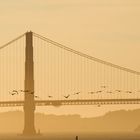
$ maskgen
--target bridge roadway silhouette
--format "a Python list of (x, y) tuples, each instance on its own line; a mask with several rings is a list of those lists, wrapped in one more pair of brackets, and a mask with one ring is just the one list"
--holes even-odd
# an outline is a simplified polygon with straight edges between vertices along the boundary
[[(24, 96), (24, 100), (22, 101), (0, 101), (0, 107), (12, 107), (23, 106), (24, 108), (24, 127), (23, 134), (26, 135), (32, 135), (36, 134), (36, 132), (34, 124), (34, 115), (35, 107), (38, 106), (55, 106), (57, 107), (67, 105), (102, 105), (121, 104), (140, 104), (140, 98), (132, 98), (134, 97), (128, 98), (110, 98), (112, 99), (105, 98), (101, 98), (95, 99), (97, 98), (89, 99), (59, 99), (38, 100), (34, 98), (34, 94), (25, 94)], [(139, 72), (113, 64), (85, 54), (67, 47), (63, 45), (44, 37), (32, 32), (26, 32), (26, 33), (22, 35), (10, 42), (0, 47), (0, 50), (6, 47), (10, 44), (16, 41), (20, 38), (24, 36), (26, 37), (26, 41), (25, 57), (25, 77), (24, 88), (25, 90), (34, 91), (34, 69), (33, 50), (33, 36), (37, 37), (47, 42), (67, 51), (75, 54), (81, 57), (88, 59), (92, 61), (95, 61), (101, 64), (106, 65), (112, 68), (118, 69), (118, 70), (126, 72), (138, 76), (140, 75), (140, 72)]]
[[(65, 105), (112, 105), (119, 104), (117, 105), (122, 104), (140, 104), (140, 99), (133, 98), (129, 99), (123, 99), (119, 98), (121, 99), (81, 99), (83, 100), (78, 99), (74, 99), (70, 100), (71, 99), (65, 100), (35, 100), (34, 103), (35, 101), (35, 106), (55, 106), (57, 107)], [(9, 107), (24, 106), (24, 101), (2, 101), (4, 102), (0, 102), (0, 107)]]

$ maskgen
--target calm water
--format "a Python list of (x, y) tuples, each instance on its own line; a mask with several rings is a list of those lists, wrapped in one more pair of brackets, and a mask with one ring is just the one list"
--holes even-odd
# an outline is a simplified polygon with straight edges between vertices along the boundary
[(20, 135), (12, 134), (0, 134), (0, 140), (25, 140), (27, 139), (32, 140), (36, 139), (34, 140), (75, 140), (75, 136), (77, 135), (79, 136), (79, 140), (140, 140), (140, 133), (76, 133), (78, 134), (74, 133), (46, 133), (48, 134), (44, 134), (40, 136), (30, 137), (24, 137)]

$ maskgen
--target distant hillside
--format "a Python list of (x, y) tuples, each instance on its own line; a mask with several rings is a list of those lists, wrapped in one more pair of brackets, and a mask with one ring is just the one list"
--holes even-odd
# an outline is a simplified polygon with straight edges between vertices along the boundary
[[(103, 116), (94, 118), (82, 118), (78, 115), (65, 115), (63, 116), (47, 115), (39, 113), (36, 114), (36, 129), (40, 129), (42, 133), (43, 132), (65, 131), (112, 131), (133, 131), (140, 123), (140, 110), (135, 110), (131, 111), (119, 110), (121, 111), (116, 111), (110, 112)], [(12, 112), (0, 113), (0, 132), (21, 132), (23, 128), (23, 112), (17, 111), (16, 112)]]

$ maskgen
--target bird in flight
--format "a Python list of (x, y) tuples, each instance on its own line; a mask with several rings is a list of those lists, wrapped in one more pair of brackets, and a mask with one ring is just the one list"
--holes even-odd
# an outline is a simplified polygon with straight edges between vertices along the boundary
[(105, 86), (101, 86), (101, 88), (107, 88), (107, 86), (103, 85)]
[(17, 90), (13, 90), (12, 92), (18, 94), (19, 94)]
[(98, 91), (95, 93), (101, 93), (103, 91)]
[(71, 96), (69, 95), (63, 97), (68, 98)]
[(132, 91), (126, 91), (126, 93), (132, 93)]
[(20, 90), (20, 92), (25, 92), (25, 93), (30, 91), (28, 90)]
[(34, 92), (30, 92), (29, 94), (34, 94)]
[(34, 95), (34, 91), (27, 93), (35, 96), (33, 97), (38, 98), (40, 97), (36, 95)]
[(39, 98), (39, 96), (35, 95), (34, 94), (34, 91), (28, 93), (32, 95), (34, 95), (34, 96), (35, 98)]
[(40, 97), (35, 95), (35, 96), (33, 97), (38, 98)]
[(12, 92), (8, 92), (12, 95), (19, 94), (17, 90), (13, 90)]
[(54, 97), (50, 95), (47, 97), (51, 98)]
[(9, 92), (12, 96), (16, 94), (17, 93), (11, 92)]
[(77, 95), (81, 93), (79, 92), (77, 92), (72, 95)]
[(121, 90), (116, 90), (117, 92), (121, 92)]
[(96, 92), (91, 92), (93, 91), (87, 93), (91, 94), (94, 94)]

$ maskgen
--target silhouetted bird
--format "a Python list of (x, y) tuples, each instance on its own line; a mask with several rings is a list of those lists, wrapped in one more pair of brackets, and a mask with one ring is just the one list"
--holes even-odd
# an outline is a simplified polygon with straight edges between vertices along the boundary
[(38, 98), (40, 97), (36, 95), (34, 95), (34, 91), (32, 92), (27, 93), (35, 96), (33, 97)]
[(121, 92), (121, 90), (116, 90), (117, 92)]
[(20, 90), (20, 92), (25, 92), (25, 93), (30, 91), (28, 90)]
[(63, 97), (68, 98), (71, 96), (69, 95)]
[(88, 92), (89, 94), (93, 94), (97, 92)]
[(132, 91), (126, 91), (126, 93), (132, 93)]
[(8, 92), (12, 95), (19, 94), (17, 90), (13, 90), (12, 92)]
[(35, 96), (33, 97), (38, 98), (40, 97), (35, 95)]
[(50, 96), (47, 97), (52, 98), (53, 96), (48, 95)]
[(103, 91), (98, 91), (95, 93), (101, 93)]
[(27, 93), (35, 96), (33, 97), (38, 98), (40, 97), (36, 95), (34, 95), (34, 91)]
[(101, 88), (107, 88), (107, 86), (101, 86)]
[(81, 93), (79, 92), (77, 92), (72, 95), (77, 95)]
[(30, 92), (29, 94), (34, 94), (34, 92)]
[(13, 90), (12, 92), (18, 94), (19, 94), (17, 90)]
[(12, 96), (16, 94), (15, 92), (9, 92)]

